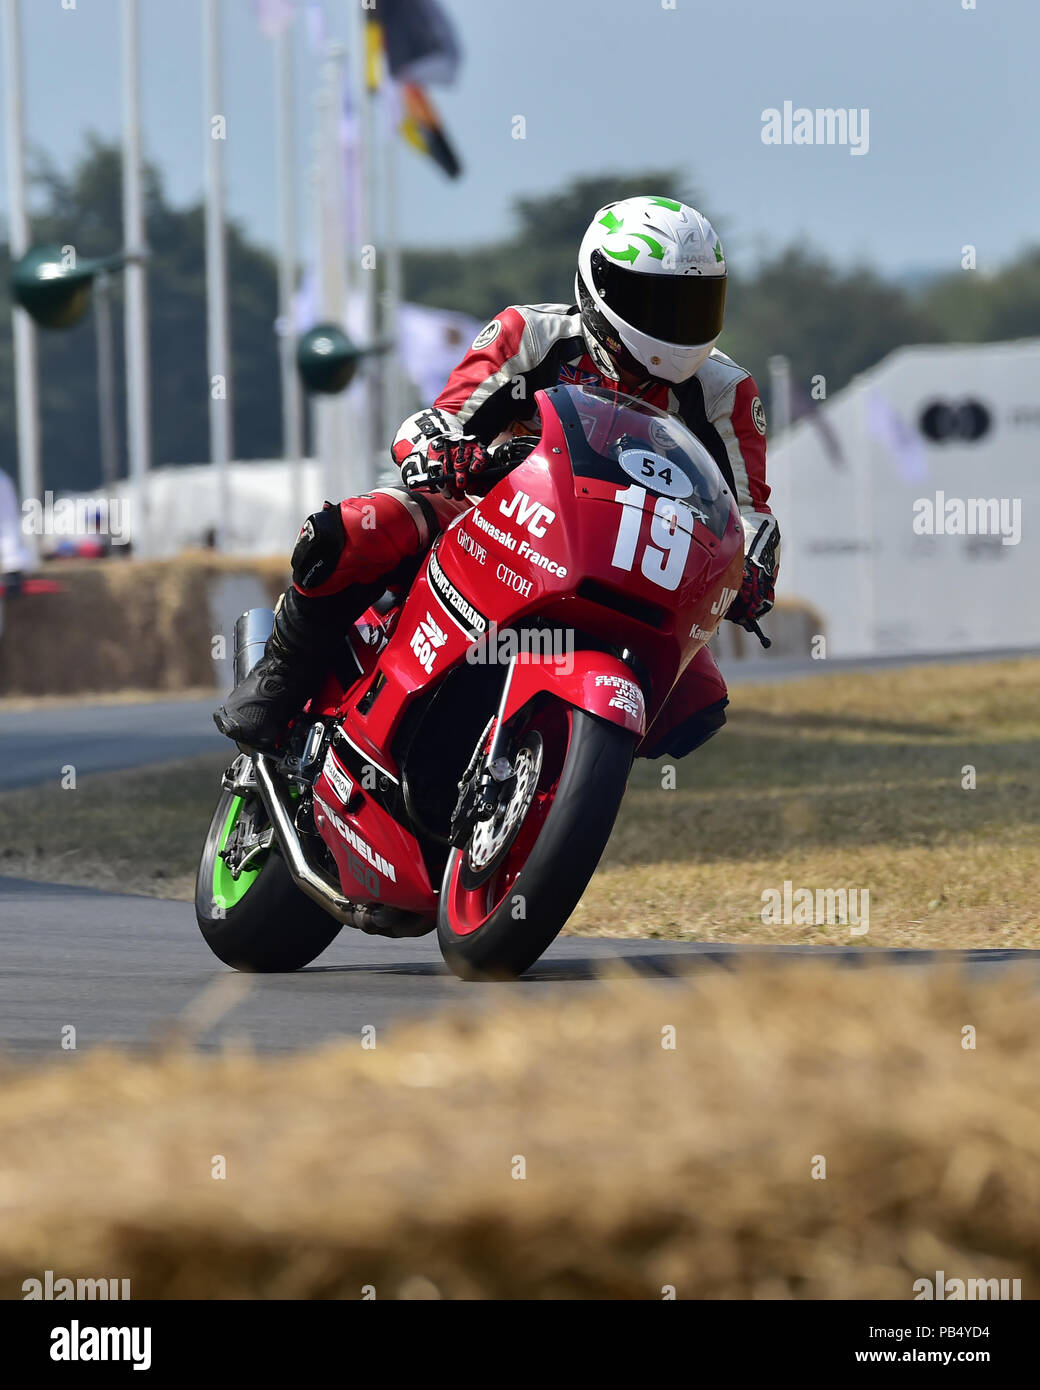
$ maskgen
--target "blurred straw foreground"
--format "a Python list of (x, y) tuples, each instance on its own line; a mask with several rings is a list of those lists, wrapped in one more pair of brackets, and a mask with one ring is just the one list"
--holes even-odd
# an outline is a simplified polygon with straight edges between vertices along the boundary
[(206, 1007), (151, 1054), (69, 1053), (44, 1066), (0, 1070), (0, 1297), (21, 1298), (22, 1281), (52, 1268), (56, 1276), (130, 1278), (132, 1298), (362, 1298), (602, 1298), (865, 1298), (910, 1299), (919, 1277), (1020, 1278), (1024, 1299), (1040, 1288), (1040, 1129), (1036, 1085), (1040, 1064), (1035, 976), (1013, 969), (982, 978), (949, 969), (872, 967), (852, 970), (811, 963), (703, 975), (665, 988), (626, 975), (533, 1003), (507, 998), (494, 1013), (446, 1016), (378, 1035), (370, 1048), (359, 1038), (282, 1059), (259, 1059), (242, 1049), (206, 1056), (192, 1049), (191, 1033), (209, 1026)]

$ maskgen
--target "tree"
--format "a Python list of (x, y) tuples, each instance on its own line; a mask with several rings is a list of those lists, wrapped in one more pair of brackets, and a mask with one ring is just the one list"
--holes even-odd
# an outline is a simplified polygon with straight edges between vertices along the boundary
[(790, 358), (793, 383), (808, 393), (813, 376), (824, 375), (829, 396), (901, 345), (941, 340), (946, 334), (900, 287), (885, 282), (867, 267), (841, 274), (822, 256), (800, 246), (787, 249), (748, 278), (732, 273), (727, 292), (726, 324), (720, 347), (752, 371), (761, 387), (765, 383), (768, 357), (780, 353)]
[[(158, 171), (148, 166), (144, 178), (146, 233), (152, 254), (148, 266), (149, 321), (152, 362), (152, 426), (155, 463), (200, 462), (209, 458), (203, 215), (200, 205), (178, 211), (167, 203)], [(238, 458), (272, 457), (281, 450), (279, 369), (274, 324), (277, 311), (277, 274), (271, 256), (250, 244), (235, 222), (228, 225), (229, 303), (234, 371), (233, 394), (235, 453)], [(43, 466), (45, 487), (93, 490), (100, 477), (94, 329), (89, 317), (70, 331), (39, 333)], [(108, 254), (121, 246), (121, 163), (118, 147), (88, 135), (84, 157), (67, 176), (38, 157), (33, 176), (38, 212), (33, 218), (33, 241), (75, 246), (78, 257)], [(16, 463), (10, 333), (0, 333), (0, 372), (8, 386), (0, 395), (0, 466), (15, 474)], [(117, 333), (117, 375), (120, 421), (125, 418), (122, 334)], [(121, 319), (122, 281), (117, 275), (112, 284), (118, 323)], [(4, 274), (0, 308), (8, 322), (7, 278)]]
[(951, 340), (968, 341), (998, 341), (1040, 336), (1040, 248), (1033, 248), (1024, 252), (1017, 260), (997, 274), (988, 275), (978, 271), (955, 271), (929, 286), (921, 296), (923, 310), (942, 333)]
[(577, 249), (592, 214), (605, 204), (629, 196), (682, 188), (682, 181), (675, 170), (657, 170), (635, 175), (607, 174), (579, 179), (556, 193), (515, 199), (516, 233), (496, 245), (463, 250), (410, 251), (404, 255), (405, 288), (407, 297), (415, 302), (461, 310), (485, 320), (511, 303), (572, 302)]

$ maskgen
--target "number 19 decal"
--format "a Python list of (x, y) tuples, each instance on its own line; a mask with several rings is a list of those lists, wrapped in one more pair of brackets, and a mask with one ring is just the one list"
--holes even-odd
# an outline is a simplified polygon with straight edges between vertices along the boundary
[[(677, 588), (683, 574), (690, 549), (692, 535), (678, 524), (678, 513), (675, 504), (668, 497), (657, 497), (650, 528), (650, 539), (643, 552), (640, 570), (647, 579), (669, 591)], [(622, 516), (612, 559), (612, 566), (627, 571), (632, 571), (640, 534), (646, 490), (639, 485), (617, 492), (615, 500), (622, 505)]]

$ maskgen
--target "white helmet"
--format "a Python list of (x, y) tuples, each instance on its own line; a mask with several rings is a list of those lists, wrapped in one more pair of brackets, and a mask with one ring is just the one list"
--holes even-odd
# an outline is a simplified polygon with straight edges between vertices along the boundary
[(721, 243), (709, 222), (698, 211), (673, 199), (641, 196), (621, 200), (598, 210), (580, 245), (575, 291), (589, 352), (603, 372), (616, 380), (620, 367), (647, 374), (675, 384), (689, 379), (708, 357), (722, 329), (727, 275)]

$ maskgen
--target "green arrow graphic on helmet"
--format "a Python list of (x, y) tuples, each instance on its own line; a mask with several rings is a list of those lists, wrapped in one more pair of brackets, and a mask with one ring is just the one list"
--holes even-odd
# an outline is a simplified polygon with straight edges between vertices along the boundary
[[(664, 260), (664, 249), (658, 241), (646, 234), (635, 232), (630, 234), (633, 238), (637, 238), (645, 242), (650, 247), (650, 259)], [(620, 252), (611, 251), (603, 248), (605, 254), (619, 260), (634, 262), (638, 257), (640, 249), (630, 244), (626, 251)]]

